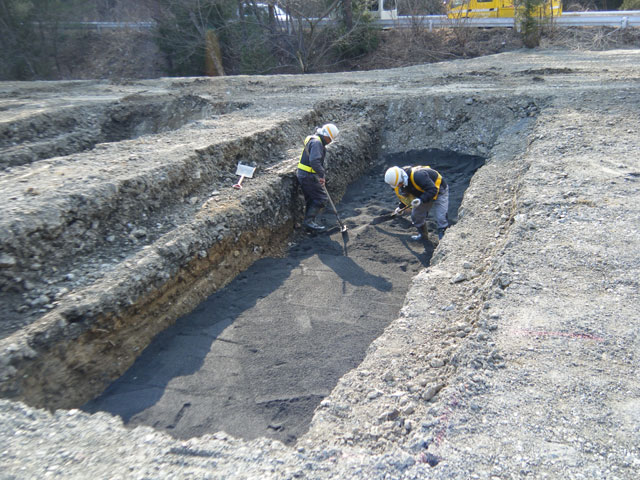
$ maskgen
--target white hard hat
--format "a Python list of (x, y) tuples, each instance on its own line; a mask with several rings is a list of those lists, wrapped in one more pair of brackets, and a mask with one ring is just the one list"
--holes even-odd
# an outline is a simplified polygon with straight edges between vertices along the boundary
[(385, 177), (384, 176), (385, 182), (394, 188), (398, 187), (401, 184), (406, 184), (407, 180), (407, 175), (405, 171), (397, 166), (393, 166), (386, 170)]
[(339, 129), (334, 124), (330, 123), (324, 125), (319, 129), (318, 133), (321, 135), (328, 137), (333, 141), (337, 137), (339, 133)]

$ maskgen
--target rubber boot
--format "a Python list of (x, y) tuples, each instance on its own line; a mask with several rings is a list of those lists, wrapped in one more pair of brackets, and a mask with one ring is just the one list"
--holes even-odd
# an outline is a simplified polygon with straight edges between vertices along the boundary
[(315, 219), (322, 209), (312, 206), (308, 208), (303, 224), (309, 231), (320, 232), (326, 230), (326, 227), (316, 223)]
[(418, 234), (414, 235), (411, 236), (411, 240), (416, 241), (426, 240), (427, 238), (427, 233), (428, 233), (426, 224), (425, 224), (420, 227), (417, 227)]

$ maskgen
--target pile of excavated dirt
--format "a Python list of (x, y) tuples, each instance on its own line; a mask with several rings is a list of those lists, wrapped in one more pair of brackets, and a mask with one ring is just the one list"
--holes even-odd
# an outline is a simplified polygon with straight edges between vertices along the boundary
[[(0, 351), (1, 468), (8, 478), (333, 478), (635, 478), (640, 465), (640, 382), (637, 375), (640, 334), (637, 318), (639, 301), (640, 119), (640, 50), (581, 52), (534, 50), (392, 70), (300, 76), (164, 79), (118, 84), (105, 81), (0, 83), (0, 230), (0, 283), (3, 318)], [(286, 255), (288, 244), (299, 239), (302, 204), (294, 173), (303, 137), (326, 120), (338, 124), (342, 134), (328, 152), (328, 184), (335, 201), (353, 195), (366, 204), (366, 190), (348, 186), (384, 157), (428, 148), (485, 157), (463, 196), (455, 223), (438, 244), (427, 267), (406, 261), (408, 289), (400, 310), (354, 364), (336, 375), (332, 391), (322, 385), (310, 426), (289, 444), (259, 435), (248, 441), (224, 431), (179, 439), (161, 430), (190, 416), (175, 410), (165, 424), (128, 428), (118, 416), (79, 410), (131, 367), (154, 337), (170, 339), (168, 327), (209, 297), (250, 276), (252, 265)], [(350, 275), (372, 267), (362, 256), (344, 268), (347, 256), (309, 250), (304, 260), (320, 268), (324, 259), (352, 280), (384, 291), (383, 273)], [(290, 326), (290, 336), (314, 327), (338, 330), (341, 313), (325, 309)], [(231, 317), (201, 333), (242, 342), (243, 319)], [(238, 161), (258, 167), (240, 192), (231, 188)], [(226, 380), (238, 372), (213, 362), (196, 371)], [(367, 240), (358, 230), (361, 212), (344, 209), (355, 243)], [(266, 311), (289, 311), (288, 303), (255, 297)], [(403, 230), (396, 236), (399, 248), (410, 233)], [(304, 304), (310, 304), (311, 292), (300, 292)], [(194, 355), (211, 340), (194, 343)], [(198, 336), (197, 321), (187, 333)]]

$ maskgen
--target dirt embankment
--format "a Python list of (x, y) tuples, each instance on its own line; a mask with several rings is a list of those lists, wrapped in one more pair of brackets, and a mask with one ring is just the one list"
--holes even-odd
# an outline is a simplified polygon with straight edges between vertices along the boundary
[[(638, 223), (640, 166), (637, 161), (640, 59), (638, 50), (581, 53), (539, 50), (394, 70), (323, 75), (210, 79), (166, 79), (119, 85), (103, 82), (1, 84), (2, 157), (8, 167), (0, 176), (3, 205), (1, 267), (4, 339), (0, 345), (3, 400), (1, 404), (4, 428), (3, 469), (16, 477), (34, 477), (52, 471), (71, 478), (144, 475), (162, 478), (210, 475), (216, 478), (425, 478), (546, 476), (632, 479), (640, 463), (637, 421), (640, 390), (636, 374), (638, 343)], [(113, 417), (61, 410), (53, 414), (23, 405), (78, 407), (126, 369), (154, 335), (259, 258), (280, 253), (300, 220), (301, 204), (293, 175), (302, 137), (323, 121), (336, 122), (343, 133), (329, 153), (329, 182), (338, 200), (349, 184), (384, 154), (434, 148), (484, 156), (488, 162), (476, 173), (463, 199), (458, 220), (435, 250), (431, 266), (415, 275), (400, 314), (370, 346), (362, 363), (342, 377), (317, 409), (308, 432), (291, 449), (263, 437), (248, 444), (223, 433), (180, 441), (148, 428), (125, 429)], [(192, 102), (172, 125), (146, 123), (161, 106), (163, 98), (176, 109), (183, 101)], [(231, 189), (236, 162), (254, 163), (259, 173), (240, 193)], [(45, 153), (60, 141), (62, 157)], [(34, 459), (32, 446), (47, 441)], [(75, 120), (54, 127), (57, 118)]]

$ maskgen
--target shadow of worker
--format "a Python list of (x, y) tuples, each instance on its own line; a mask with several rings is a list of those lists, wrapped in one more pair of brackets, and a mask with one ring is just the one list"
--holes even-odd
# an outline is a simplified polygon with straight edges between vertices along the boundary
[(343, 287), (345, 283), (358, 287), (370, 287), (383, 292), (388, 292), (392, 290), (393, 285), (388, 279), (380, 275), (376, 275), (368, 272), (361, 266), (349, 257), (325, 254), (321, 253), (317, 255), (321, 262), (334, 271), (343, 281)]
[(376, 231), (387, 237), (397, 239), (399, 244), (401, 244), (405, 249), (408, 252), (416, 258), (423, 267), (429, 267), (435, 248), (434, 244), (429, 239), (422, 239), (418, 241), (408, 240), (413, 232), (410, 230), (412, 228), (410, 221), (404, 221), (404, 222), (409, 233), (399, 233), (387, 231), (379, 226), (374, 227)]

